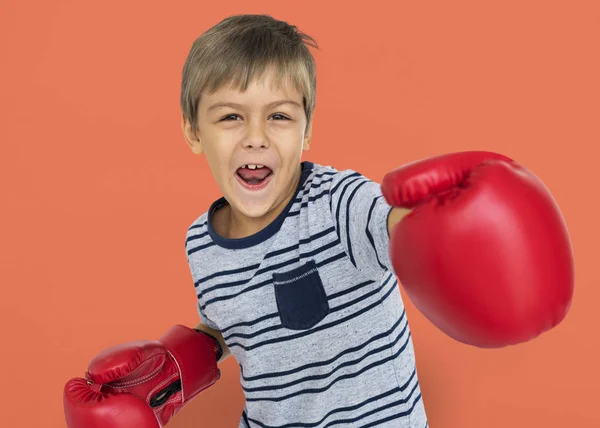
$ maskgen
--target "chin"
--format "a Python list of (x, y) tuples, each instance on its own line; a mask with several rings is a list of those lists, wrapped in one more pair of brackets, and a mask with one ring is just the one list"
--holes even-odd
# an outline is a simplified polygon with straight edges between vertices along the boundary
[(267, 215), (271, 209), (271, 204), (245, 204), (243, 205), (238, 205), (237, 209), (244, 217), (255, 219), (259, 219)]
[(256, 195), (253, 197), (241, 192), (237, 188), (237, 183), (234, 183), (229, 192), (230, 197), (226, 197), (226, 198), (233, 209), (243, 216), (250, 219), (259, 219), (266, 216), (275, 208), (277, 200), (275, 196), (277, 190), (272, 188), (260, 195)]
[(271, 200), (258, 200), (252, 201), (235, 194), (235, 192), (231, 192), (230, 196), (226, 196), (226, 199), (231, 208), (243, 216), (249, 218), (260, 218), (266, 215), (271, 210), (273, 205)]

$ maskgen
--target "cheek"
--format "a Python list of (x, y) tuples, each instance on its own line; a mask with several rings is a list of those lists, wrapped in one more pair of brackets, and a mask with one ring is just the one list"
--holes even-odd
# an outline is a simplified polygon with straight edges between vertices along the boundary
[(206, 160), (216, 180), (221, 183), (227, 182), (231, 177), (230, 171), (231, 169), (231, 154), (216, 144), (210, 144), (205, 150), (205, 154)]
[(231, 141), (231, 139), (226, 138), (226, 135), (220, 134), (214, 134), (209, 136), (206, 140), (205, 147), (205, 151), (207, 158), (210, 158), (213, 163), (217, 163), (221, 164), (227, 161), (231, 156), (235, 146)]
[(296, 136), (295, 138), (286, 140), (283, 144), (277, 144), (277, 150), (284, 163), (290, 165), (296, 162), (301, 157), (302, 149), (302, 140)]
[(281, 129), (277, 130), (274, 134), (274, 140), (280, 142), (279, 146), (281, 150), (290, 153), (295, 153), (300, 150), (303, 144), (304, 140), (304, 129), (298, 126), (291, 126), (285, 129)]

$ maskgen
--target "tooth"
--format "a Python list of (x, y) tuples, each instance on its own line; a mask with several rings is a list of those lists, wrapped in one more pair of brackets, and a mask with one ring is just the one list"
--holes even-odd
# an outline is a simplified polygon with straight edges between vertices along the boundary
[(264, 165), (256, 165), (257, 169), (258, 167), (259, 169), (264, 167)]
[(249, 169), (253, 169), (252, 170), (257, 168), (257, 165), (253, 164), (249, 164), (248, 167)]

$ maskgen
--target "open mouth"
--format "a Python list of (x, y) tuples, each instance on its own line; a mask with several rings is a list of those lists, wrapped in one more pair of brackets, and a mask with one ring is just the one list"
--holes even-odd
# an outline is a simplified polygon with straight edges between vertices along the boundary
[(267, 166), (256, 164), (248, 164), (240, 167), (236, 172), (236, 177), (241, 184), (245, 187), (252, 190), (257, 190), (266, 186), (270, 180), (274, 172)]

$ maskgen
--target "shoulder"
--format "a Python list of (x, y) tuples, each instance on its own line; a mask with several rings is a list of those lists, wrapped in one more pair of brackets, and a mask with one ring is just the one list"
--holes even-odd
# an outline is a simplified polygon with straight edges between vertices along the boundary
[(226, 201), (224, 197), (221, 197), (214, 201), (213, 201), (209, 208), (197, 217), (188, 227), (186, 233), (186, 248), (189, 241), (196, 240), (205, 237), (210, 240), (209, 223), (211, 216), (221, 208), (226, 205)]
[(188, 227), (186, 233), (186, 239), (192, 236), (196, 236), (200, 233), (207, 232), (208, 230), (208, 210), (196, 218)]
[(349, 168), (338, 169), (332, 166), (313, 163), (312, 165), (313, 169), (311, 176), (307, 179), (305, 187), (310, 187), (313, 189), (317, 189), (320, 191), (326, 190), (332, 195), (336, 193), (341, 189), (352, 183), (373, 183), (371, 180), (355, 169)]
[(189, 261), (190, 256), (195, 253), (209, 246), (212, 241), (208, 229), (208, 224), (209, 212), (207, 211), (198, 216), (187, 228), (185, 238), (185, 250)]
[(215, 243), (211, 236), (208, 225), (210, 210), (199, 215), (187, 228), (185, 242), (185, 251), (187, 262), (191, 271), (193, 280), (196, 287), (209, 276), (214, 273), (219, 271), (222, 267), (219, 263), (219, 248)]
[(308, 174), (304, 183), (303, 189), (305, 194), (321, 193), (325, 190), (329, 192), (337, 185), (341, 182), (349, 178), (356, 177), (362, 177), (361, 174), (352, 169), (338, 169), (330, 165), (324, 165), (316, 163), (307, 163), (310, 170), (306, 173)]
[(362, 188), (363, 190), (367, 187), (363, 185), (370, 181), (356, 170), (348, 168), (344, 169), (339, 169), (329, 165), (324, 165), (313, 163), (310, 171), (303, 184), (301, 192), (295, 200), (295, 205), (299, 209), (294, 209), (290, 212), (297, 214), (303, 211), (307, 211), (309, 218), (312, 214), (313, 221), (315, 216), (326, 215), (330, 216), (340, 204), (345, 204), (351, 201), (355, 203), (358, 198), (362, 197), (362, 192), (358, 195), (356, 190)]

